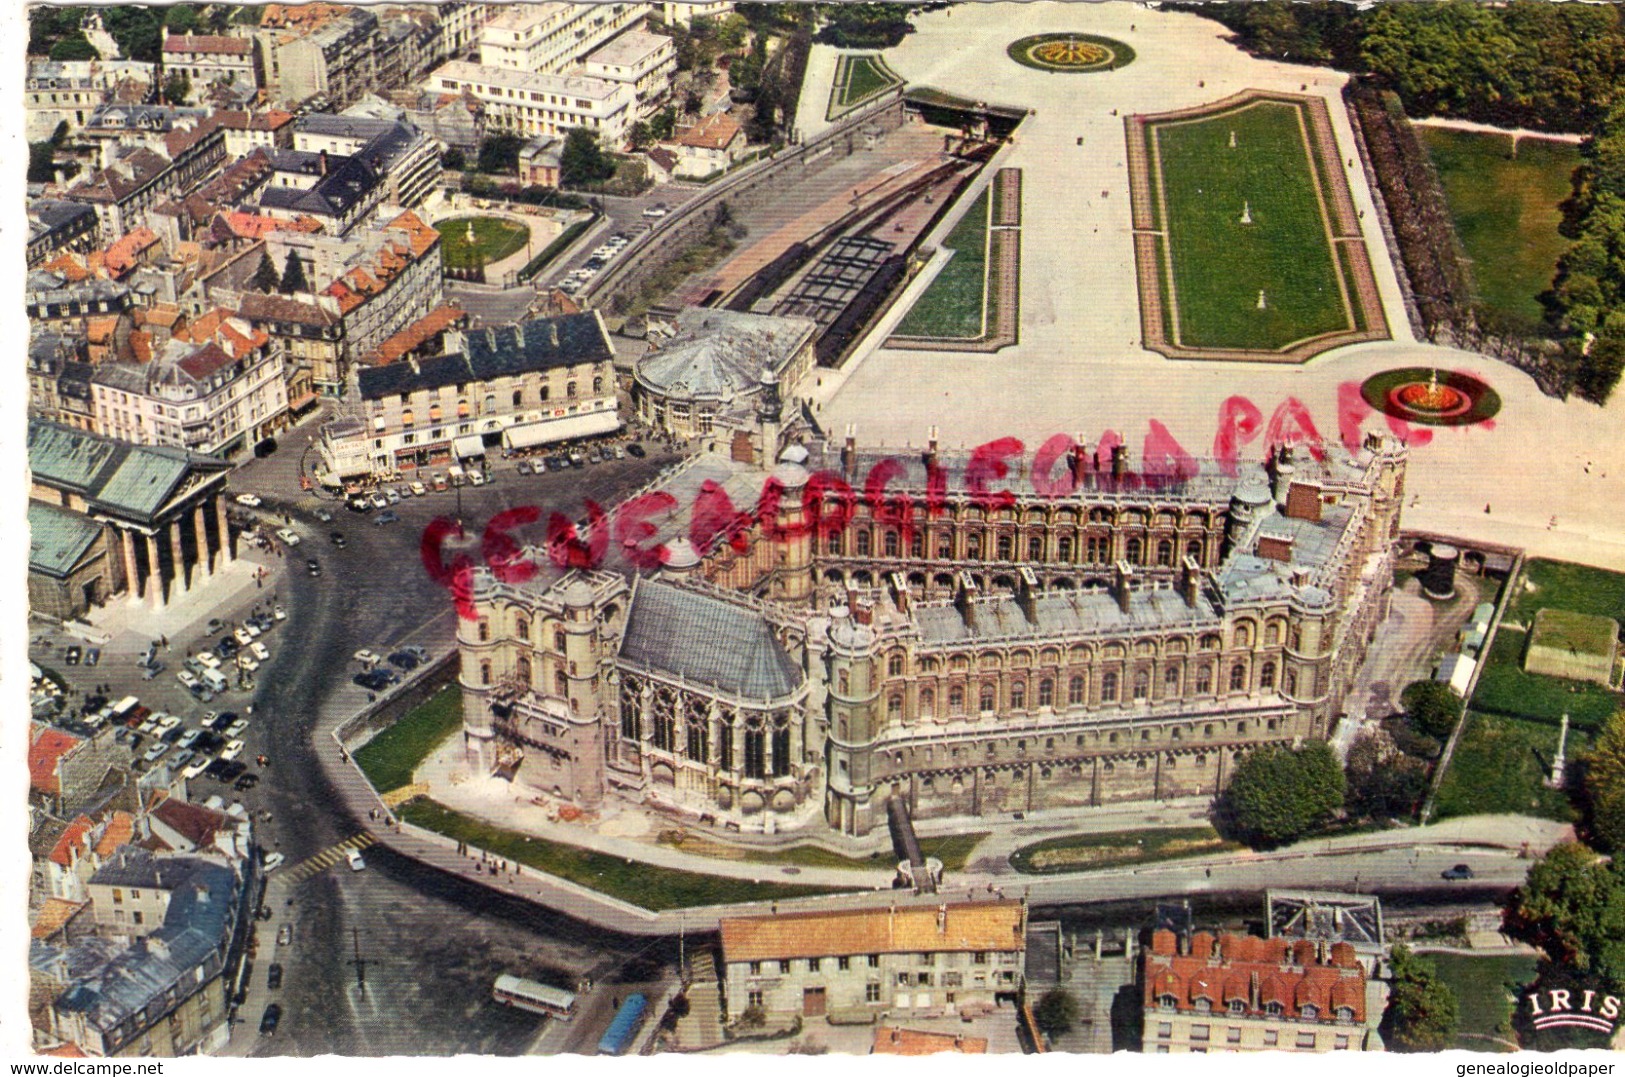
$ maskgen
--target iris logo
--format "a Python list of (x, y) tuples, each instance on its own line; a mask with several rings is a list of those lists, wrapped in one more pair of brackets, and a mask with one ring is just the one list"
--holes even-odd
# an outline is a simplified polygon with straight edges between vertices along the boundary
[(1526, 998), (1532, 1017), (1533, 1027), (1538, 1030), (1564, 1027), (1585, 1029), (1608, 1034), (1612, 1033), (1620, 1015), (1621, 999), (1614, 995), (1601, 995), (1595, 990), (1572, 990), (1554, 988), (1529, 994)]

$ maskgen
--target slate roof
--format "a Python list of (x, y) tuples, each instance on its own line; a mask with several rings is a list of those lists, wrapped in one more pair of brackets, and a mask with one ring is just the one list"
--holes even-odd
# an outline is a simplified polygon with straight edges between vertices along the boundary
[(718, 597), (659, 582), (639, 579), (636, 583), (628, 622), (619, 653), (621, 661), (657, 673), (717, 689), (733, 696), (766, 702), (783, 700), (793, 695), (803, 683), (803, 673), (773, 635), (772, 626), (755, 611)]
[(593, 311), (471, 331), (465, 334), (466, 353), (445, 355), (413, 363), (397, 363), (361, 369), (356, 373), (361, 396), (365, 400), (461, 383), (482, 381), (569, 366), (610, 361), (614, 351), (600, 317)]
[(637, 379), (658, 393), (682, 398), (726, 401), (758, 390), (764, 369), (779, 374), (816, 331), (816, 324), (807, 318), (773, 316), (712, 309), (689, 308), (679, 315), (678, 332), (667, 345), (646, 355), (637, 367)]
[(1216, 626), (1221, 618), (1206, 595), (1199, 596), (1197, 607), (1190, 606), (1178, 590), (1148, 589), (1132, 591), (1127, 613), (1122, 610), (1115, 594), (1105, 591), (1054, 591), (1031, 596), (1036, 619), (1030, 621), (1017, 598), (1005, 595), (970, 600), (971, 624), (951, 602), (923, 603), (914, 606), (914, 618), (923, 644), (942, 645), (979, 640), (1019, 637), (1045, 637), (1132, 633), (1168, 627)]
[(229, 467), (222, 461), (170, 447), (137, 445), (97, 436), (43, 420), (32, 420), (28, 429), (29, 464), (35, 480), (46, 486), (67, 490), (84, 496), (93, 512), (98, 510), (149, 521), (195, 472), (223, 472)]
[(86, 516), (42, 502), (30, 501), (28, 508), (28, 522), (30, 538), (29, 570), (60, 578), (65, 578), (82, 559), (101, 532), (101, 527)]
[[(260, 206), (293, 212), (334, 217), (342, 217), (379, 185), (379, 176), (373, 168), (358, 157), (329, 155), (328, 172), (310, 189), (269, 185), (260, 195)], [(316, 158), (316, 154), (304, 154), (300, 151), (281, 151), (272, 158), (277, 170), (301, 171), (306, 158)]]
[[(73, 984), (54, 1001), (57, 1011), (83, 1013), (88, 1024), (105, 1035), (143, 1009), (152, 1006), (151, 1019), (156, 1019), (219, 971), (226, 937), (232, 929), (236, 877), (230, 868), (195, 856), (158, 858), (146, 850), (125, 845), (111, 863), (92, 876), (92, 883), (155, 886), (158, 875), (171, 895), (162, 928), (110, 955), (106, 946), (94, 945), (77, 955), (84, 943), (77, 944), (66, 953)], [(30, 960), (37, 966), (42, 962), (37, 947)], [(193, 974), (199, 967), (205, 972), (201, 980)]]

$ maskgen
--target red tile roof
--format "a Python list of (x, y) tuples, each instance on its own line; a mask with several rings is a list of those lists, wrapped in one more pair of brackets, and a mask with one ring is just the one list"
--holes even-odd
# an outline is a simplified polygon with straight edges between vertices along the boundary
[(177, 364), (185, 373), (200, 381), (205, 380), (218, 371), (230, 365), (232, 360), (218, 344), (210, 343), (187, 356)]
[(31, 788), (42, 793), (57, 794), (61, 792), (58, 767), (61, 760), (85, 741), (81, 738), (57, 728), (36, 725), (29, 745), (28, 756)]
[(93, 828), (93, 822), (88, 816), (80, 815), (70, 823), (53, 848), (48, 858), (53, 862), (64, 868), (71, 868), (76, 858), (75, 849), (81, 857), (87, 849), (87, 836)]
[(462, 323), (467, 317), (467, 312), (454, 305), (446, 305), (438, 308), (383, 341), (371, 355), (363, 357), (363, 362), (373, 365), (386, 365), (411, 354), (450, 328)]
[[(1363, 1023), (1366, 1016), (1365, 972), (1347, 943), (1327, 948), (1309, 939), (1290, 944), (1284, 939), (1227, 934), (1216, 937), (1203, 931), (1193, 935), (1188, 953), (1177, 953), (1177, 938), (1172, 931), (1160, 930), (1153, 934), (1152, 947), (1144, 954), (1144, 1007), (1155, 1010), (1170, 997), (1177, 1011), (1225, 1013), (1235, 1001), (1248, 1016), (1269, 1016), (1272, 1003), (1282, 1018), (1335, 1022), (1338, 1008), (1347, 1008), (1355, 1023)], [(1312, 1017), (1303, 1008), (1313, 1006)]]
[(137, 267), (140, 255), (160, 242), (158, 237), (150, 228), (140, 226), (117, 240), (107, 248), (104, 258), (104, 266), (115, 276), (122, 276)]
[(678, 135), (676, 140), (679, 144), (695, 148), (724, 149), (740, 134), (742, 129), (738, 123), (726, 112), (719, 112), (705, 118)]
[(250, 39), (213, 35), (200, 35), (172, 34), (163, 42), (163, 52), (219, 53), (237, 55), (248, 55), (252, 49)]
[(205, 807), (171, 798), (157, 807), (152, 814), (157, 819), (181, 835), (195, 847), (203, 847), (212, 843), (217, 833), (230, 827), (231, 821), (225, 814)]

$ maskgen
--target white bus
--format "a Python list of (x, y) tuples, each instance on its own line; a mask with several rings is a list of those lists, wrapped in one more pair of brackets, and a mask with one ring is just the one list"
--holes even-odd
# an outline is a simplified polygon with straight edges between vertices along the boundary
[(500, 974), (495, 981), (492, 994), (495, 1001), (501, 1005), (515, 1007), (565, 1020), (573, 1016), (577, 999), (574, 993), (508, 974)]

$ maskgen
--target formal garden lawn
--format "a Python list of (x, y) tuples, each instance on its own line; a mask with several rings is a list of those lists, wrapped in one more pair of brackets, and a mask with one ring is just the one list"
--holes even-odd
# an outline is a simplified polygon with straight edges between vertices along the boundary
[(1020, 872), (1028, 874), (1048, 874), (1085, 871), (1188, 857), (1241, 849), (1239, 844), (1222, 838), (1211, 826), (1135, 830), (1110, 833), (1068, 836), (1045, 840), (1019, 849), (1010, 856), (1010, 863)]
[[(1560, 732), (1556, 724), (1470, 710), (1434, 802), (1434, 820), (1478, 814), (1525, 814), (1568, 822), (1576, 817), (1566, 793), (1545, 787)], [(1571, 759), (1589, 746), (1590, 737), (1584, 729), (1571, 728), (1566, 750)]]
[(1511, 1052), (1516, 1041), (1511, 1025), (1516, 1000), (1536, 976), (1536, 959), (1521, 955), (1481, 955), (1429, 953), (1421, 955), (1434, 964), (1441, 980), (1452, 989), (1458, 1001), (1459, 1025), (1454, 1048), (1482, 1052)]
[(456, 811), (424, 796), (402, 804), (397, 813), (407, 822), (468, 843), (499, 858), (511, 860), (643, 908), (656, 910), (796, 898), (841, 892), (837, 889), (779, 883), (762, 883), (664, 868), (500, 828)]
[[(1305, 338), (1357, 328), (1342, 286), (1345, 269), (1329, 238), (1303, 108), (1289, 103), (1262, 100), (1236, 110), (1200, 118), (1148, 122), (1147, 136), (1154, 169), (1154, 216), (1166, 235), (1166, 249), (1171, 262), (1179, 344), (1190, 347), (1276, 351)], [(1258, 307), (1259, 292), (1264, 292), (1264, 310)], [(1245, 212), (1253, 223), (1241, 224)]]
[[(442, 251), (444, 266), (454, 269), (468, 269), (485, 266), (499, 261), (524, 248), (529, 236), (529, 230), (525, 225), (503, 218), (487, 216), (464, 217), (441, 220), (433, 226), (442, 235)], [(468, 239), (469, 221), (473, 221), (474, 241), (471, 245)]]
[(904, 81), (877, 55), (841, 55), (837, 65), (827, 117), (832, 120), (893, 86), (899, 85)]
[(384, 729), (354, 753), (356, 761), (374, 788), (382, 793), (410, 784), (415, 770), (423, 760), (462, 725), (462, 699), (460, 690), (455, 683), (445, 687), (388, 728)]
[(1537, 297), (1552, 285), (1556, 262), (1570, 242), (1557, 232), (1563, 216), (1558, 205), (1571, 194), (1571, 175), (1581, 160), (1577, 146), (1544, 139), (1520, 139), (1513, 157), (1511, 136), (1458, 131), (1419, 125), (1417, 131), (1434, 163), (1460, 243), (1471, 263), (1473, 285), (1478, 301), (1517, 324), (1538, 328), (1545, 312)]
[(1625, 574), (1577, 564), (1540, 559), (1526, 562), (1522, 579), (1533, 587), (1521, 585), (1509, 604), (1508, 617), (1525, 624), (1532, 623), (1535, 612), (1540, 608), (1549, 607), (1625, 620)]
[(987, 302), (986, 275), (986, 252), (989, 198), (985, 187), (941, 245), (955, 252), (897, 326), (895, 333), (905, 336), (956, 339), (976, 339), (982, 335)]
[[(849, 856), (815, 845), (800, 845), (782, 849), (761, 849), (715, 842), (700, 835), (674, 832), (661, 835), (662, 842), (687, 853), (756, 863), (853, 870), (893, 869), (896, 861), (889, 850), (860, 857)], [(922, 855), (940, 859), (946, 871), (961, 871), (975, 846), (988, 836), (990, 832), (974, 832), (920, 840)]]

